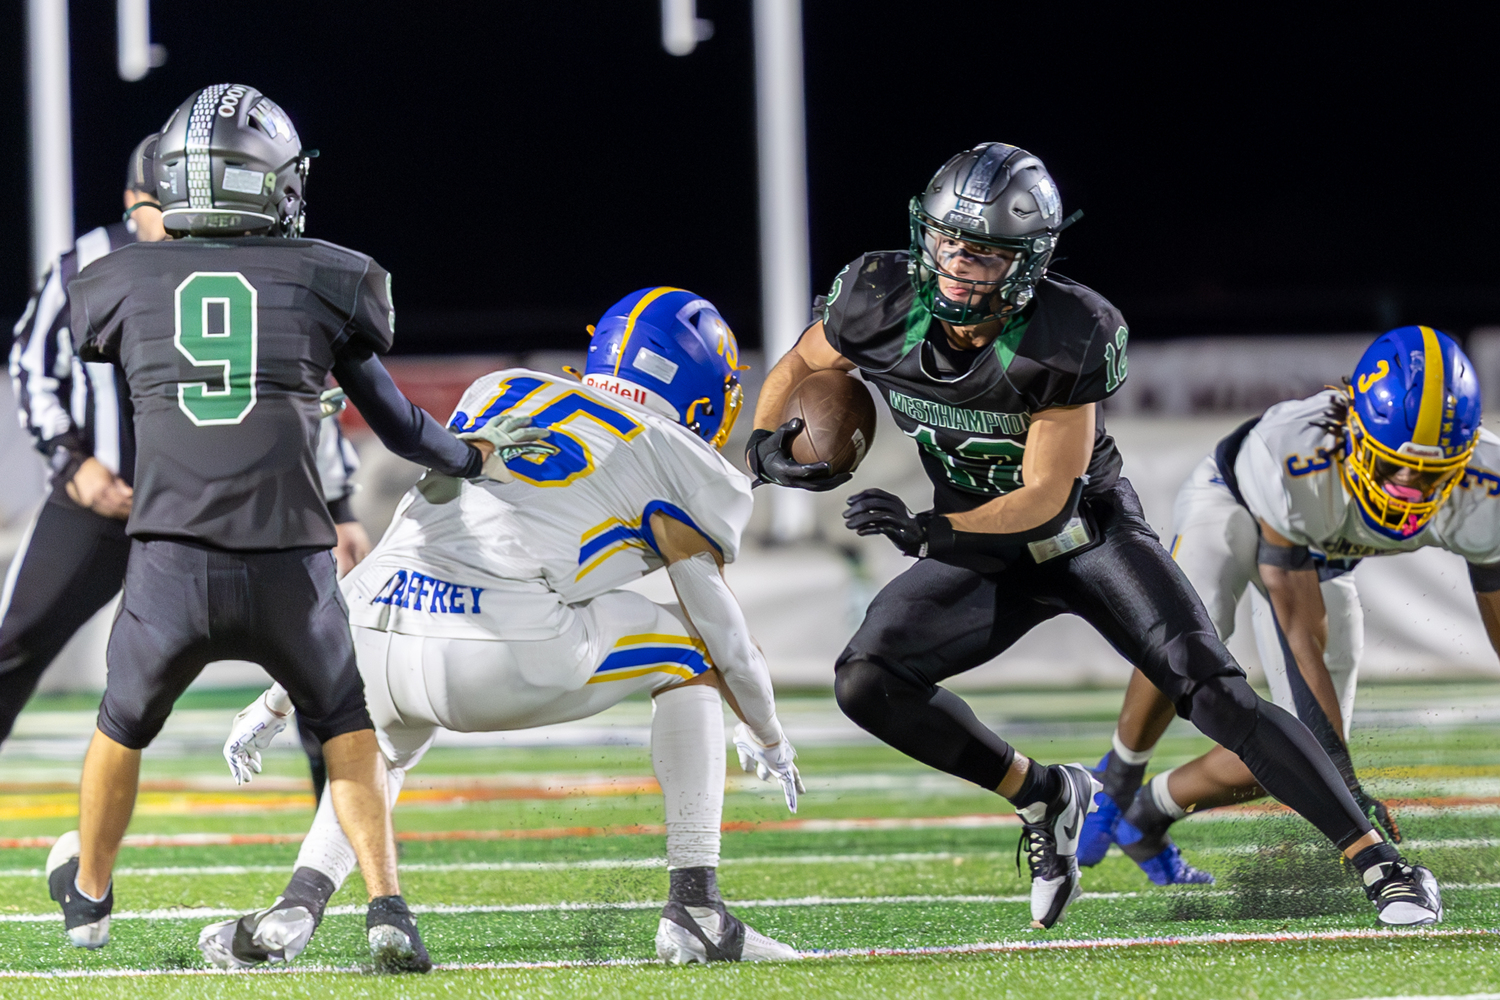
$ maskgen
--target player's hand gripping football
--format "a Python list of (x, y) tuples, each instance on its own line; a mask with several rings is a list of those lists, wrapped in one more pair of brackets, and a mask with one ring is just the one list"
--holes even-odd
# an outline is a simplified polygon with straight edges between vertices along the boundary
[(268, 748), (274, 738), (288, 725), (294, 711), (287, 703), (285, 712), (272, 708), (272, 699), (286, 701), (285, 692), (277, 685), (269, 689), (234, 717), (229, 736), (223, 748), (223, 754), (237, 785), (246, 783), (262, 770), (260, 752)]
[(740, 765), (744, 771), (755, 774), (763, 781), (780, 781), (789, 811), (794, 815), (797, 811), (797, 795), (807, 793), (794, 762), (795, 750), (784, 735), (781, 741), (772, 747), (763, 747), (744, 723), (739, 723), (734, 730), (734, 742)]
[(881, 534), (886, 536), (906, 555), (916, 557), (925, 556), (931, 520), (938, 515), (928, 512), (913, 514), (899, 497), (880, 489), (869, 489), (849, 498), (847, 508), (843, 515), (847, 527), (862, 536)]
[(456, 435), (462, 440), (487, 443), (493, 447), (492, 453), (486, 457), (482, 470), (484, 477), (500, 482), (510, 482), (513, 478), (505, 463), (511, 459), (528, 455), (545, 457), (559, 452), (557, 447), (542, 440), (551, 434), (550, 429), (532, 426), (531, 418), (512, 414), (503, 414), (493, 418), (477, 430)]
[(774, 431), (759, 429), (753, 431), (747, 446), (746, 462), (755, 478), (755, 485), (766, 483), (818, 492), (832, 489), (852, 479), (853, 473), (832, 474), (828, 462), (805, 464), (798, 463), (791, 455), (792, 440), (805, 429), (802, 418), (793, 418)]

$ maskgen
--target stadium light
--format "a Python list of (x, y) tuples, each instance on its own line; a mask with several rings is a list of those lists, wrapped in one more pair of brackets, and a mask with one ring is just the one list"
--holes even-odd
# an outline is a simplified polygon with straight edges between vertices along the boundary
[(696, 0), (661, 0), (662, 46), (670, 54), (677, 56), (686, 56), (694, 51), (698, 42), (709, 40), (713, 34), (713, 22), (696, 17)]
[[(763, 338), (767, 369), (792, 348), (807, 322), (810, 302), (808, 213), (805, 142), (805, 108), (800, 0), (754, 0)], [(814, 528), (813, 496), (799, 489), (772, 490), (772, 539), (785, 542), (809, 536)]]
[(149, 0), (117, 0), (117, 68), (119, 77), (126, 82), (138, 81), (146, 76), (150, 69), (159, 67), (165, 63), (166, 51), (163, 46), (152, 44), (150, 38)]
[(33, 277), (39, 279), (55, 256), (70, 247), (75, 233), (72, 179), (68, 9), (67, 0), (27, 0), (28, 92)]

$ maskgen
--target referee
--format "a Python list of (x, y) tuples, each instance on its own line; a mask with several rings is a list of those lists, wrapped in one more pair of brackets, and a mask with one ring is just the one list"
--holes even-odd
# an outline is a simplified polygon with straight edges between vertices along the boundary
[[(132, 404), (120, 370), (114, 364), (80, 361), (73, 353), (66, 288), (76, 274), (102, 256), (132, 243), (166, 240), (151, 165), (157, 138), (153, 133), (136, 146), (127, 165), (123, 220), (89, 231), (54, 262), (17, 325), (8, 363), (22, 423), (50, 464), (51, 489), (11, 563), (0, 600), (0, 744), (7, 738), (46, 669), (76, 632), (121, 590), (129, 546), (124, 527), (132, 504), (135, 457)], [(335, 551), (341, 576), (369, 552), (371, 541), (351, 511), (352, 475), (359, 465), (353, 450), (331, 418), (322, 423), (317, 455), (324, 498), (335, 521), (338, 541)], [(319, 742), (303, 734), (316, 794), (320, 796), (327, 777)]]

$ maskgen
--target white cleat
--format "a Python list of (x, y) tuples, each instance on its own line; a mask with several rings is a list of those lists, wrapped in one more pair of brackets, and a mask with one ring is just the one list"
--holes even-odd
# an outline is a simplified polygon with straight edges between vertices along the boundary
[(284, 906), (282, 899), (271, 908), (253, 912), (238, 918), (206, 926), (200, 933), (198, 945), (201, 954), (210, 965), (226, 970), (247, 969), (267, 962), (284, 963), (296, 958), (306, 946), (317, 926), (317, 921), (304, 905)]
[(1377, 907), (1380, 923), (1396, 926), (1414, 926), (1435, 924), (1442, 921), (1444, 911), (1438, 884), (1432, 872), (1425, 867), (1408, 865), (1404, 860), (1376, 865), (1367, 870), (1363, 876), (1366, 894)]
[(102, 948), (109, 943), (111, 914), (113, 903), (112, 885), (103, 900), (95, 901), (83, 895), (77, 888), (78, 859), (81, 852), (81, 839), (77, 830), (67, 832), (58, 838), (49, 852), (45, 868), (50, 895), (62, 908), (67, 936), (72, 946), (90, 949)]
[(1058, 799), (1050, 803), (1038, 802), (1019, 810), (1024, 826), (1017, 850), (1026, 853), (1032, 881), (1030, 903), (1033, 928), (1046, 929), (1055, 925), (1081, 893), (1081, 881), (1076, 856), (1085, 817), (1098, 807), (1093, 795), (1103, 787), (1082, 764), (1054, 765), (1064, 788)]
[(710, 907), (690, 906), (670, 901), (662, 912), (656, 936), (657, 957), (670, 964), (689, 964), (725, 961), (784, 961), (800, 959), (800, 955), (789, 946), (759, 933), (728, 912), (722, 902)]

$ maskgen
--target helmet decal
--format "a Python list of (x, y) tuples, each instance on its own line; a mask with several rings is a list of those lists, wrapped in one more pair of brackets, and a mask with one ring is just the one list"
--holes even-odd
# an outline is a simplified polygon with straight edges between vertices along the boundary
[(744, 396), (738, 378), (738, 346), (730, 327), (710, 302), (685, 289), (664, 286), (636, 291), (610, 307), (593, 329), (582, 381), (585, 385), (635, 403), (681, 424), (717, 448), (722, 446), (734, 424)]

